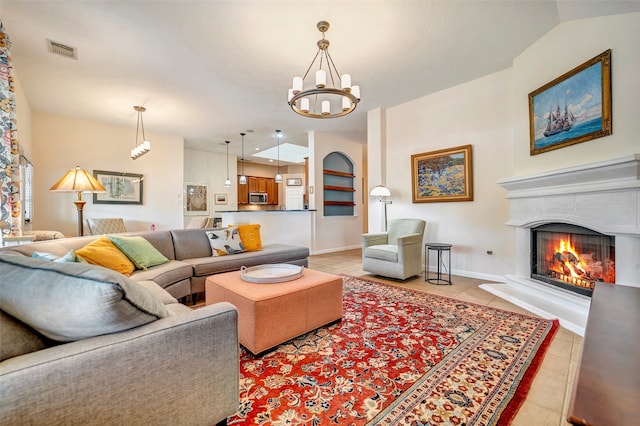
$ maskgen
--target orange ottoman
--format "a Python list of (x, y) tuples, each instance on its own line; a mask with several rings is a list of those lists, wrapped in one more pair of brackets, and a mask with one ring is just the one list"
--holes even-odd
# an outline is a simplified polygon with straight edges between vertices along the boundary
[(319, 327), (342, 318), (342, 278), (335, 275), (305, 268), (301, 278), (281, 283), (261, 284), (247, 282), (241, 279), (240, 271), (213, 275), (206, 278), (205, 291), (205, 305), (226, 301), (236, 306), (238, 314), (239, 342), (255, 355)]

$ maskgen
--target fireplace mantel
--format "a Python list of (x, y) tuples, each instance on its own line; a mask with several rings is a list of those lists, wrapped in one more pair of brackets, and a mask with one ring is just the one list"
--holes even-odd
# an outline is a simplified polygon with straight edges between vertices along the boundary
[(551, 288), (544, 283), (530, 278), (531, 228), (548, 223), (564, 223), (582, 226), (604, 234), (615, 236), (616, 256), (616, 284), (640, 287), (640, 153), (627, 156), (589, 164), (534, 174), (501, 179), (497, 183), (508, 190), (507, 197), (510, 201), (510, 218), (507, 224), (516, 228), (515, 274), (505, 276), (506, 284), (482, 284), (481, 288), (545, 318), (559, 318), (561, 325), (583, 336), (587, 318), (590, 300), (584, 296), (567, 294), (560, 289)]

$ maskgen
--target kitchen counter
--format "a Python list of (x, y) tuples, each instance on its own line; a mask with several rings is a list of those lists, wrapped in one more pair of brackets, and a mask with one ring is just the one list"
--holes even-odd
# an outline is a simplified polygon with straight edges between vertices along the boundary
[(294, 210), (278, 210), (274, 209), (272, 210), (236, 210), (216, 211), (215, 213), (219, 214), (226, 213), (279, 213), (300, 212), (314, 212), (318, 210), (314, 209)]
[(312, 248), (313, 236), (314, 235), (316, 210), (251, 210), (229, 211), (217, 211), (216, 214), (222, 216), (222, 226), (226, 227), (231, 224), (235, 225), (244, 224), (261, 224), (260, 231), (261, 239), (264, 244), (278, 243), (296, 245)]

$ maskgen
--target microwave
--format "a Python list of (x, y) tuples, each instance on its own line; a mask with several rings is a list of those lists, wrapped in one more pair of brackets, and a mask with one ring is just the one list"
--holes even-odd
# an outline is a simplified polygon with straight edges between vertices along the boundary
[(268, 198), (266, 193), (249, 193), (249, 204), (267, 204), (268, 202)]

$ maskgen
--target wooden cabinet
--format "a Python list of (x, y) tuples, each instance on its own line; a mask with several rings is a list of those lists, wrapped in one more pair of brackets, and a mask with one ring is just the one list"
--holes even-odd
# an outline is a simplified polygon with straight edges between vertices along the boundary
[(266, 181), (266, 191), (268, 198), (268, 204), (271, 205), (277, 205), (279, 204), (278, 195), (278, 185), (275, 181), (275, 179), (267, 178)]
[(247, 176), (247, 184), (243, 185), (238, 184), (238, 204), (249, 204), (249, 193), (267, 193), (268, 205), (278, 205), (279, 202), (278, 197), (278, 188), (274, 178), (259, 177), (253, 176)]
[(246, 184), (243, 185), (239, 183), (240, 176), (238, 176), (238, 183), (237, 188), (238, 188), (237, 192), (238, 204), (248, 204), (249, 201), (248, 196), (249, 191), (248, 190), (248, 185)]

